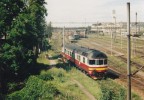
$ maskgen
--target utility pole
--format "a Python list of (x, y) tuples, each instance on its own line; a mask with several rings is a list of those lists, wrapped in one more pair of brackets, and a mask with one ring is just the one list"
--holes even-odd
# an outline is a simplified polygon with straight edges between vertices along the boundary
[[(113, 32), (113, 28), (111, 31), (111, 56), (112, 56), (113, 44), (113, 39), (114, 35)], [(112, 11), (113, 17), (114, 19), (115, 17), (115, 10)], [(116, 23), (116, 20), (115, 21)], [(111, 27), (112, 29), (112, 26)], [(115, 26), (114, 27), (115, 29)]]
[(136, 56), (135, 55), (135, 42), (134, 44), (135, 40), (135, 38), (136, 37), (132, 36), (132, 57)]
[(111, 56), (112, 56), (113, 44), (113, 34), (111, 29)]
[(132, 50), (133, 52), (132, 53), (134, 58), (136, 55), (136, 36), (138, 35), (137, 32), (138, 34), (137, 29), (137, 12), (134, 14), (136, 15), (135, 28), (135, 33), (133, 34), (132, 41), (133, 39), (132, 44)]
[(87, 30), (86, 21), (86, 17), (85, 20), (85, 27), (86, 31), (84, 33), (84, 38), (86, 38), (86, 32), (89, 32)]
[(137, 33), (137, 11), (136, 14), (136, 21), (135, 23), (136, 27), (136, 35)]
[(127, 24), (127, 39), (128, 37), (127, 46), (127, 83), (128, 81), (127, 88), (128, 88), (127, 91), (127, 100), (131, 100), (131, 66), (130, 65), (131, 57), (130, 53), (131, 55), (131, 51), (130, 38), (130, 4), (128, 1), (127, 6), (127, 15), (128, 13), (127, 17), (128, 15)]
[(121, 50), (123, 48), (122, 45), (123, 47), (122, 42), (123, 44), (122, 39), (123, 41), (122, 34), (121, 30), (122, 28), (122, 21), (120, 25), (120, 29), (121, 41)]
[(65, 49), (65, 40), (64, 42), (65, 38), (65, 27), (63, 27), (63, 34), (62, 32), (63, 36), (63, 51), (62, 49), (63, 53)]
[(115, 10), (113, 10), (113, 14), (114, 22), (114, 41), (116, 38), (116, 14)]
[[(135, 37), (135, 41), (134, 50), (134, 54), (136, 57), (136, 38), (138, 37)], [(138, 35), (137, 28), (137, 11), (136, 13), (136, 24), (135, 22), (136, 26), (136, 35)]]
[(115, 30), (114, 29), (115, 35), (114, 36), (114, 40), (116, 40), (116, 35), (117, 35), (116, 31), (116, 16), (114, 16), (114, 20), (115, 20), (114, 24), (115, 24), (114, 26)]

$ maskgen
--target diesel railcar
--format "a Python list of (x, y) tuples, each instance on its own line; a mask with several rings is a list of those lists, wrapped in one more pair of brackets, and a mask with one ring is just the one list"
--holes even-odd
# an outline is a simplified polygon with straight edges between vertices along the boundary
[(106, 54), (103, 53), (103, 52), (96, 50), (83, 47), (73, 44), (66, 44), (64, 47), (63, 52), (62, 50), (62, 55), (64, 59), (72, 62), (79, 68), (83, 70), (90, 76), (94, 79), (101, 77), (103, 77), (103, 74), (104, 76), (108, 68), (107, 62), (107, 58)]

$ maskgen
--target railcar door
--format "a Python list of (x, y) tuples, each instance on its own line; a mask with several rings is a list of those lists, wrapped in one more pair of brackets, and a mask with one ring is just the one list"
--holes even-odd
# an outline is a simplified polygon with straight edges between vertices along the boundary
[(75, 63), (75, 50), (73, 50), (72, 53), (73, 62)]
[(75, 50), (73, 50), (72, 53), (72, 58), (75, 59)]

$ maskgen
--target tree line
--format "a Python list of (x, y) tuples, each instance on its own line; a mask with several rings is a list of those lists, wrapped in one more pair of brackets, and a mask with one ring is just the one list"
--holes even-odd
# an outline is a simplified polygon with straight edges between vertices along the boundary
[(38, 56), (39, 48), (43, 49), (43, 45), (47, 45), (48, 47), (48, 43), (46, 40), (46, 35), (48, 32), (51, 37), (51, 31), (47, 25), (45, 19), (46, 14), (47, 16), (47, 11), (45, 7), (46, 2), (44, 1), (46, 0), (1, 0), (0, 3), (0, 12), (1, 10), (0, 19), (0, 92), (2, 92), (6, 81), (7, 81), (13, 76), (21, 76), (27, 74), (26, 72), (30, 69), (30, 67), (36, 64), (36, 60)]

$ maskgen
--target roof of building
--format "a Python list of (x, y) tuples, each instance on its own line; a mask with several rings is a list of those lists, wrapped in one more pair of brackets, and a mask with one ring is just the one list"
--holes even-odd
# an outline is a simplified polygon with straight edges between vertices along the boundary
[(103, 52), (96, 50), (83, 47), (79, 46), (75, 44), (67, 44), (66, 43), (65, 48), (67, 48), (78, 53), (79, 54), (84, 56), (90, 59), (104, 58), (107, 58), (106, 54), (103, 53)]

